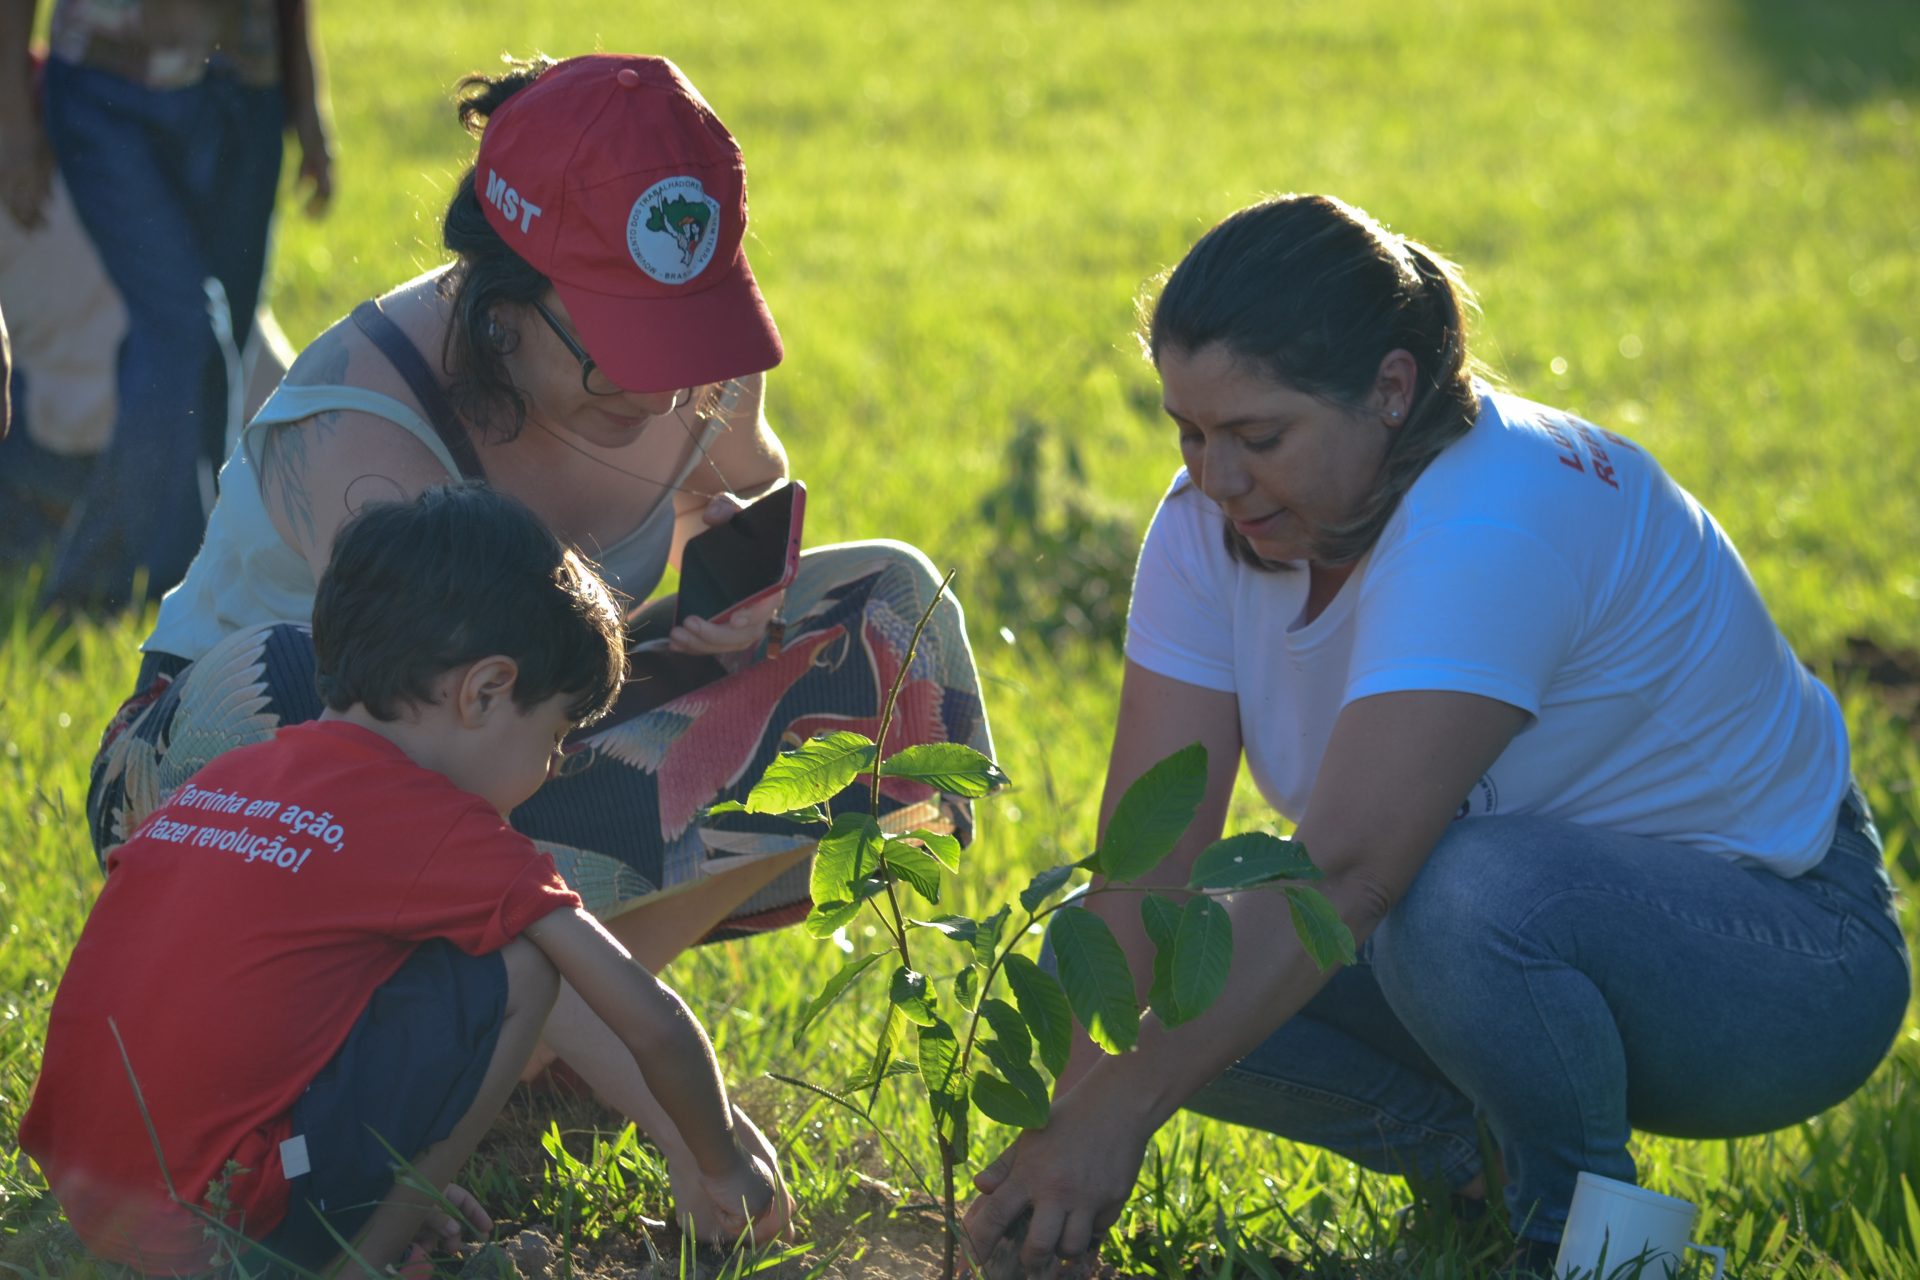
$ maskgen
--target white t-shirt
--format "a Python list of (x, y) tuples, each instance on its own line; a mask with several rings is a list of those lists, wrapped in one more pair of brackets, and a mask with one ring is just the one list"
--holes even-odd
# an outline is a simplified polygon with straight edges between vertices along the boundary
[(1634, 443), (1559, 411), (1503, 394), (1485, 394), (1475, 427), (1438, 456), (1407, 493), (1372, 549), (1321, 616), (1302, 626), (1306, 567), (1267, 573), (1235, 561), (1224, 547), (1220, 511), (1179, 471), (1153, 520), (1137, 565), (1126, 654), (1145, 668), (1188, 684), (1236, 694), (1249, 771), (1269, 803), (1295, 821), (1304, 811), (1337, 714), (1350, 701), (1395, 690), (1474, 692), (1521, 708), (1533, 717), (1464, 800), (1460, 816), (1536, 815), (1673, 841), (1793, 877), (1820, 862), (1831, 840), (1851, 761), (1838, 702), (1797, 660), (1767, 612), (1738, 554), (1711, 516)]

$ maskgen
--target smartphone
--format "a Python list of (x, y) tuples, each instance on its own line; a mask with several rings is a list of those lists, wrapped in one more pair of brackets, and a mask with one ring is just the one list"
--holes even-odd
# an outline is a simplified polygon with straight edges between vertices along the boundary
[(725, 524), (715, 526), (690, 539), (684, 547), (674, 625), (681, 625), (689, 616), (720, 620), (735, 610), (760, 601), (791, 584), (797, 572), (806, 493), (804, 484), (794, 479), (760, 497)]

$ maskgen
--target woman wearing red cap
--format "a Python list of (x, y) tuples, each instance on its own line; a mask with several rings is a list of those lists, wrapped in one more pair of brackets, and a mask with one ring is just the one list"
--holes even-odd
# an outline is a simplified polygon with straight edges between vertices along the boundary
[[(318, 714), (307, 618), (336, 529), (358, 509), (460, 479), (482, 480), (523, 500), (635, 602), (648, 601), (687, 539), (787, 477), (787, 456), (763, 416), (763, 376), (783, 351), (742, 249), (747, 213), (743, 162), (735, 141), (690, 83), (665, 59), (596, 54), (462, 81), (458, 116), (482, 141), (445, 214), (444, 240), (455, 260), (360, 307), (309, 345), (228, 460), (205, 543), (184, 583), (164, 600), (134, 694), (110, 726), (94, 769), (88, 812), (102, 858), (177, 784), (212, 756)], [(704, 815), (713, 800), (741, 796), (781, 748), (829, 726), (876, 733), (880, 704), (940, 580), (923, 555), (899, 543), (869, 542), (811, 550), (785, 597), (670, 629), (668, 644), (681, 661), (710, 667), (706, 684), (592, 733), (564, 773), (513, 814), (513, 823), (549, 850), (583, 898), (651, 969), (698, 940), (776, 928), (806, 913), (809, 841), (747, 814)], [(948, 597), (922, 638), (887, 747), (944, 739), (991, 749), (960, 610)], [(614, 1036), (564, 991), (547, 1042), (604, 1097), (670, 1144), (674, 1138)], [(906, 786), (883, 796), (888, 824), (972, 834), (967, 801)]]

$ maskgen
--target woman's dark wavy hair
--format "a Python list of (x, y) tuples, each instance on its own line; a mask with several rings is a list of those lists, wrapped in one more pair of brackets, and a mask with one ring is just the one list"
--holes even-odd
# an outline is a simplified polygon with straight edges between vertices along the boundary
[[(1156, 366), (1167, 348), (1195, 354), (1215, 344), (1278, 382), (1349, 411), (1361, 408), (1387, 353), (1403, 348), (1415, 359), (1419, 377), (1406, 422), (1393, 432), (1377, 482), (1349, 520), (1318, 531), (1314, 559), (1329, 566), (1355, 562), (1374, 544), (1404, 494), (1435, 456), (1470, 429), (1477, 415), (1476, 366), (1467, 352), (1466, 321), (1474, 300), (1454, 264), (1427, 247), (1386, 229), (1364, 212), (1330, 196), (1289, 194), (1232, 213), (1201, 238), (1168, 276), (1150, 311), (1143, 303), (1143, 347)], [(1230, 524), (1223, 526), (1227, 547), (1237, 560), (1262, 569), (1273, 569)]]
[[(458, 182), (443, 221), (443, 245), (457, 256), (454, 266), (442, 277), (439, 288), (452, 311), (441, 358), (450, 378), (449, 395), (461, 416), (503, 440), (514, 438), (525, 425), (527, 402), (507, 373), (503, 358), (518, 342), (518, 333), (490, 328), (493, 309), (499, 305), (525, 306), (544, 297), (551, 287), (548, 279), (512, 250), (485, 219), (473, 169), (471, 164)], [(537, 54), (530, 58), (509, 61), (508, 70), (498, 75), (468, 74), (456, 84), (457, 115), (463, 127), (477, 138), (498, 107), (556, 64), (553, 59)]]
[(337, 712), (359, 703), (380, 720), (396, 720), (409, 705), (431, 704), (439, 676), (481, 658), (503, 654), (518, 663), (513, 702), (525, 710), (559, 694), (569, 696), (568, 717), (584, 724), (605, 714), (619, 692), (626, 670), (624, 625), (612, 594), (591, 563), (563, 544), (520, 501), (478, 483), (431, 488), (413, 501), (373, 504), (342, 526), (318, 586), (313, 612), (316, 682), (323, 702)]
[[(508, 326), (491, 327), (496, 306), (524, 307), (544, 297), (551, 287), (550, 280), (513, 251), (486, 220), (477, 188), (475, 167), (470, 165), (458, 182), (443, 221), (443, 245), (457, 256), (455, 263), (439, 282), (440, 294), (449, 301), (451, 314), (441, 359), (450, 379), (449, 394), (457, 413), (500, 441), (511, 440), (525, 427), (527, 399), (508, 374), (503, 358), (517, 346), (519, 334)], [(508, 59), (508, 71), (492, 76), (476, 72), (463, 77), (455, 86), (458, 119), (469, 134), (479, 137), (493, 114), (509, 99), (558, 63), (542, 54), (523, 59)], [(716, 413), (733, 382), (697, 389), (687, 407), (697, 418)]]

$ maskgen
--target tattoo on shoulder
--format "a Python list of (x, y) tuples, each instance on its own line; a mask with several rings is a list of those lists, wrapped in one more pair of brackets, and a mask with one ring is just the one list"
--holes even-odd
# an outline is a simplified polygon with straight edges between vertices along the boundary
[(260, 484), (262, 496), (270, 510), (278, 510), (301, 547), (311, 548), (317, 536), (310, 485), (313, 449), (332, 434), (340, 414), (331, 411), (303, 419), (269, 425), (260, 446)]
[(405, 501), (409, 496), (406, 490), (392, 477), (368, 472), (357, 477), (348, 484), (344, 495), (345, 505), (349, 517), (358, 515), (368, 506), (383, 503)]

